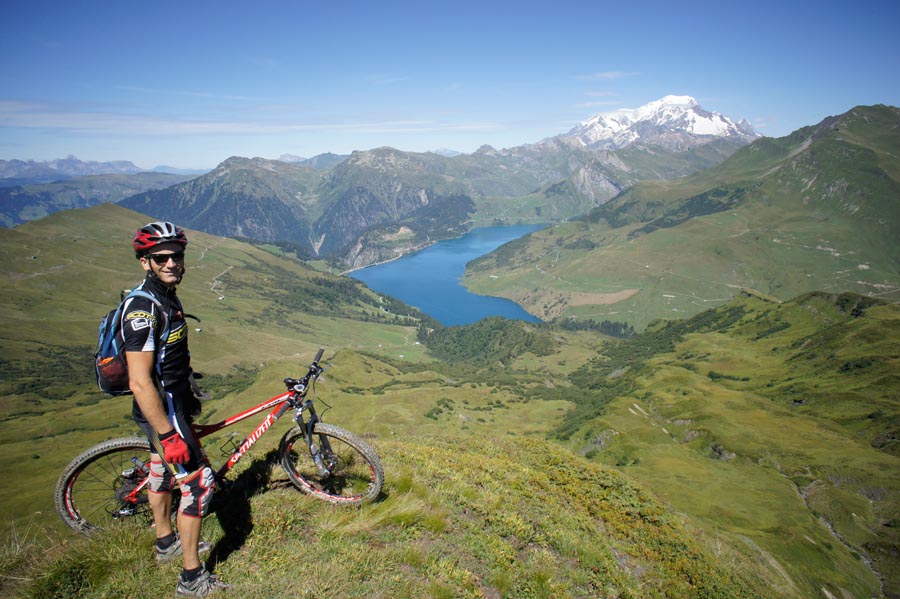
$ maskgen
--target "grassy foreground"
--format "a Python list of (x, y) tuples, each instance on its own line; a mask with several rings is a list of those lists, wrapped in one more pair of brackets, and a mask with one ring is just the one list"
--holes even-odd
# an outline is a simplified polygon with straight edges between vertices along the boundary
[[(218, 498), (215, 514), (204, 523), (204, 536), (215, 544), (210, 557), (218, 574), (235, 587), (225, 596), (500, 598), (617, 597), (724, 598), (757, 596), (752, 581), (739, 579), (718, 556), (711, 555), (677, 517), (617, 471), (589, 463), (549, 442), (523, 438), (462, 438), (434, 437), (373, 441), (390, 475), (381, 501), (358, 509), (334, 508), (281, 485), (281, 469), (271, 469), (263, 458), (246, 463), (233, 488)], [(166, 596), (172, 594), (178, 565), (156, 566), (150, 548), (152, 532), (133, 525), (84, 539), (66, 539), (48, 552), (4, 549), (3, 565), (8, 573), (3, 595), (38, 599)], [(13, 579), (18, 567), (32, 573)]]

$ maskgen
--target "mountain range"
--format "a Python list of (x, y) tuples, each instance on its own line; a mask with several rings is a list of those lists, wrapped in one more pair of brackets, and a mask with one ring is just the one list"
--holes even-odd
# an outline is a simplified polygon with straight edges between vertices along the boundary
[(173, 174), (162, 172), (140, 172), (120, 174), (100, 174), (72, 177), (45, 183), (32, 183), (7, 187), (0, 186), (0, 226), (12, 227), (28, 221), (38, 219), (61, 210), (84, 208), (107, 202), (117, 202), (125, 198), (150, 189), (168, 187), (193, 178), (194, 174)]
[(779, 139), (761, 138), (742, 148), (719, 165), (677, 180), (640, 182), (578, 219), (531, 235), (471, 264), (465, 283), (479, 293), (510, 297), (540, 318), (608, 319), (642, 327), (659, 317), (688, 316), (729, 300), (744, 287), (785, 300), (810, 290), (845, 291), (900, 301), (900, 109), (892, 106), (859, 107)]
[[(642, 328), (659, 316), (688, 315), (731, 298), (737, 289), (752, 288), (784, 299), (811, 290), (847, 290), (893, 298), (898, 287), (898, 175), (897, 108), (881, 106), (859, 107), (778, 139), (758, 137), (747, 125), (704, 110), (691, 97), (669, 96), (639, 108), (596, 115), (563, 135), (501, 151), (486, 145), (471, 154), (448, 156), (383, 148), (303, 159), (230, 158), (208, 173), (171, 185), (156, 181), (120, 200), (122, 205), (155, 218), (164, 218), (215, 234), (278, 244), (305, 259), (323, 259), (338, 271), (384, 261), (485, 224), (579, 221), (557, 226), (483, 259), (471, 268), (465, 282), (478, 292), (512, 298), (541, 319), (566, 318), (610, 320)], [(3, 205), (4, 223), (12, 225), (63, 207), (83, 206), (102, 197), (100, 190), (73, 193), (68, 185), (53, 189), (9, 188)]]
[[(150, 188), (123, 200), (123, 205), (158, 218), (165, 218), (213, 233), (292, 245), (304, 257), (325, 258), (341, 268), (354, 268), (389, 259), (442, 238), (458, 235), (477, 223), (559, 220), (576, 216), (602, 204), (638, 181), (682, 176), (715, 165), (751, 139), (753, 133), (734, 134), (740, 128), (725, 117), (706, 112), (691, 98), (670, 96), (631, 112), (627, 125), (618, 112), (598, 116), (569, 133), (533, 144), (500, 150), (485, 145), (472, 154), (414, 153), (385, 148), (354, 152), (351, 156), (323, 155), (308, 159), (287, 155), (278, 160), (230, 158), (209, 173), (176, 185)], [(14, 201), (3, 207), (6, 223), (17, 223), (27, 218), (30, 192), (38, 202), (38, 192), (18, 188)], [(627, 130), (630, 142), (603, 148), (597, 126), (611, 122), (619, 123), (618, 136)], [(707, 125), (711, 122), (732, 124), (717, 131)], [(45, 189), (39, 200), (48, 205)]]
[(82, 176), (104, 174), (135, 174), (143, 170), (126, 160), (105, 162), (91, 161), (82, 161), (70, 154), (66, 158), (47, 161), (21, 160), (0, 160), (0, 185), (5, 187), (22, 184), (33, 183), (43, 183)]

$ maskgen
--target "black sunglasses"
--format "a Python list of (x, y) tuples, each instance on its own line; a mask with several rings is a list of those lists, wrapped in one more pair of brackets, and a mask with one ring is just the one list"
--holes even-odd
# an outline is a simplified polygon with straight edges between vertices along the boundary
[(151, 260), (160, 266), (167, 264), (170, 259), (174, 260), (176, 262), (182, 262), (186, 256), (184, 251), (164, 254), (160, 253), (152, 254), (147, 254), (147, 258)]

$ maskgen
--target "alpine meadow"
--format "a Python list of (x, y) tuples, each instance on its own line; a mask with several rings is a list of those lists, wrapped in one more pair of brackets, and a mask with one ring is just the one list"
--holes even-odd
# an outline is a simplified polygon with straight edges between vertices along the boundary
[[(284, 378), (300, 376), (321, 346), (327, 368), (314, 392), (324, 420), (363, 436), (383, 462), (386, 483), (378, 500), (353, 508), (329, 505), (294, 490), (275, 462), (282, 421), (239, 463), (202, 526), (216, 571), (233, 586), (222, 596), (519, 599), (583, 598), (832, 599), (900, 596), (900, 108), (863, 105), (780, 138), (761, 137), (747, 125), (701, 109), (691, 97), (670, 96), (632, 111), (599, 115), (564, 135), (521, 147), (450, 156), (382, 148), (301, 161), (231, 157), (206, 174), (91, 173), (56, 182), (16, 175), (2, 191), (0, 322), (0, 503), (3, 507), (0, 595), (19, 598), (168, 596), (179, 565), (155, 564), (147, 521), (123, 518), (86, 537), (73, 534), (56, 515), (52, 490), (71, 458), (105, 439), (140, 435), (131, 415), (131, 399), (99, 393), (91, 367), (99, 320), (142, 276), (130, 247), (132, 231), (152, 220), (169, 219), (187, 228), (186, 276), (177, 291), (191, 315), (191, 360), (206, 394), (200, 422), (213, 423), (282, 392)], [(340, 273), (399, 256), (482, 225), (548, 224), (469, 263), (463, 283), (474, 292), (514, 299), (542, 323), (490, 318), (466, 326), (444, 327), (422, 312)], [(203, 441), (215, 466), (259, 423), (252, 419)]]

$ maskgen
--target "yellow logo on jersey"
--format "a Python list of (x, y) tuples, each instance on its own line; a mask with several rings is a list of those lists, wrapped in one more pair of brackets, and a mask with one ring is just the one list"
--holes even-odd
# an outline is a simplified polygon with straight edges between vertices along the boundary
[(178, 329), (170, 332), (167, 341), (167, 345), (176, 343), (187, 337), (187, 326), (183, 326)]
[(148, 312), (144, 311), (133, 311), (126, 314), (125, 320), (148, 319), (152, 321), (155, 325), (156, 321), (156, 317), (152, 314)]
[(155, 328), (157, 323), (156, 317), (148, 312), (139, 310), (130, 312), (125, 317), (125, 321), (130, 324), (132, 330), (137, 331), (148, 328)]

